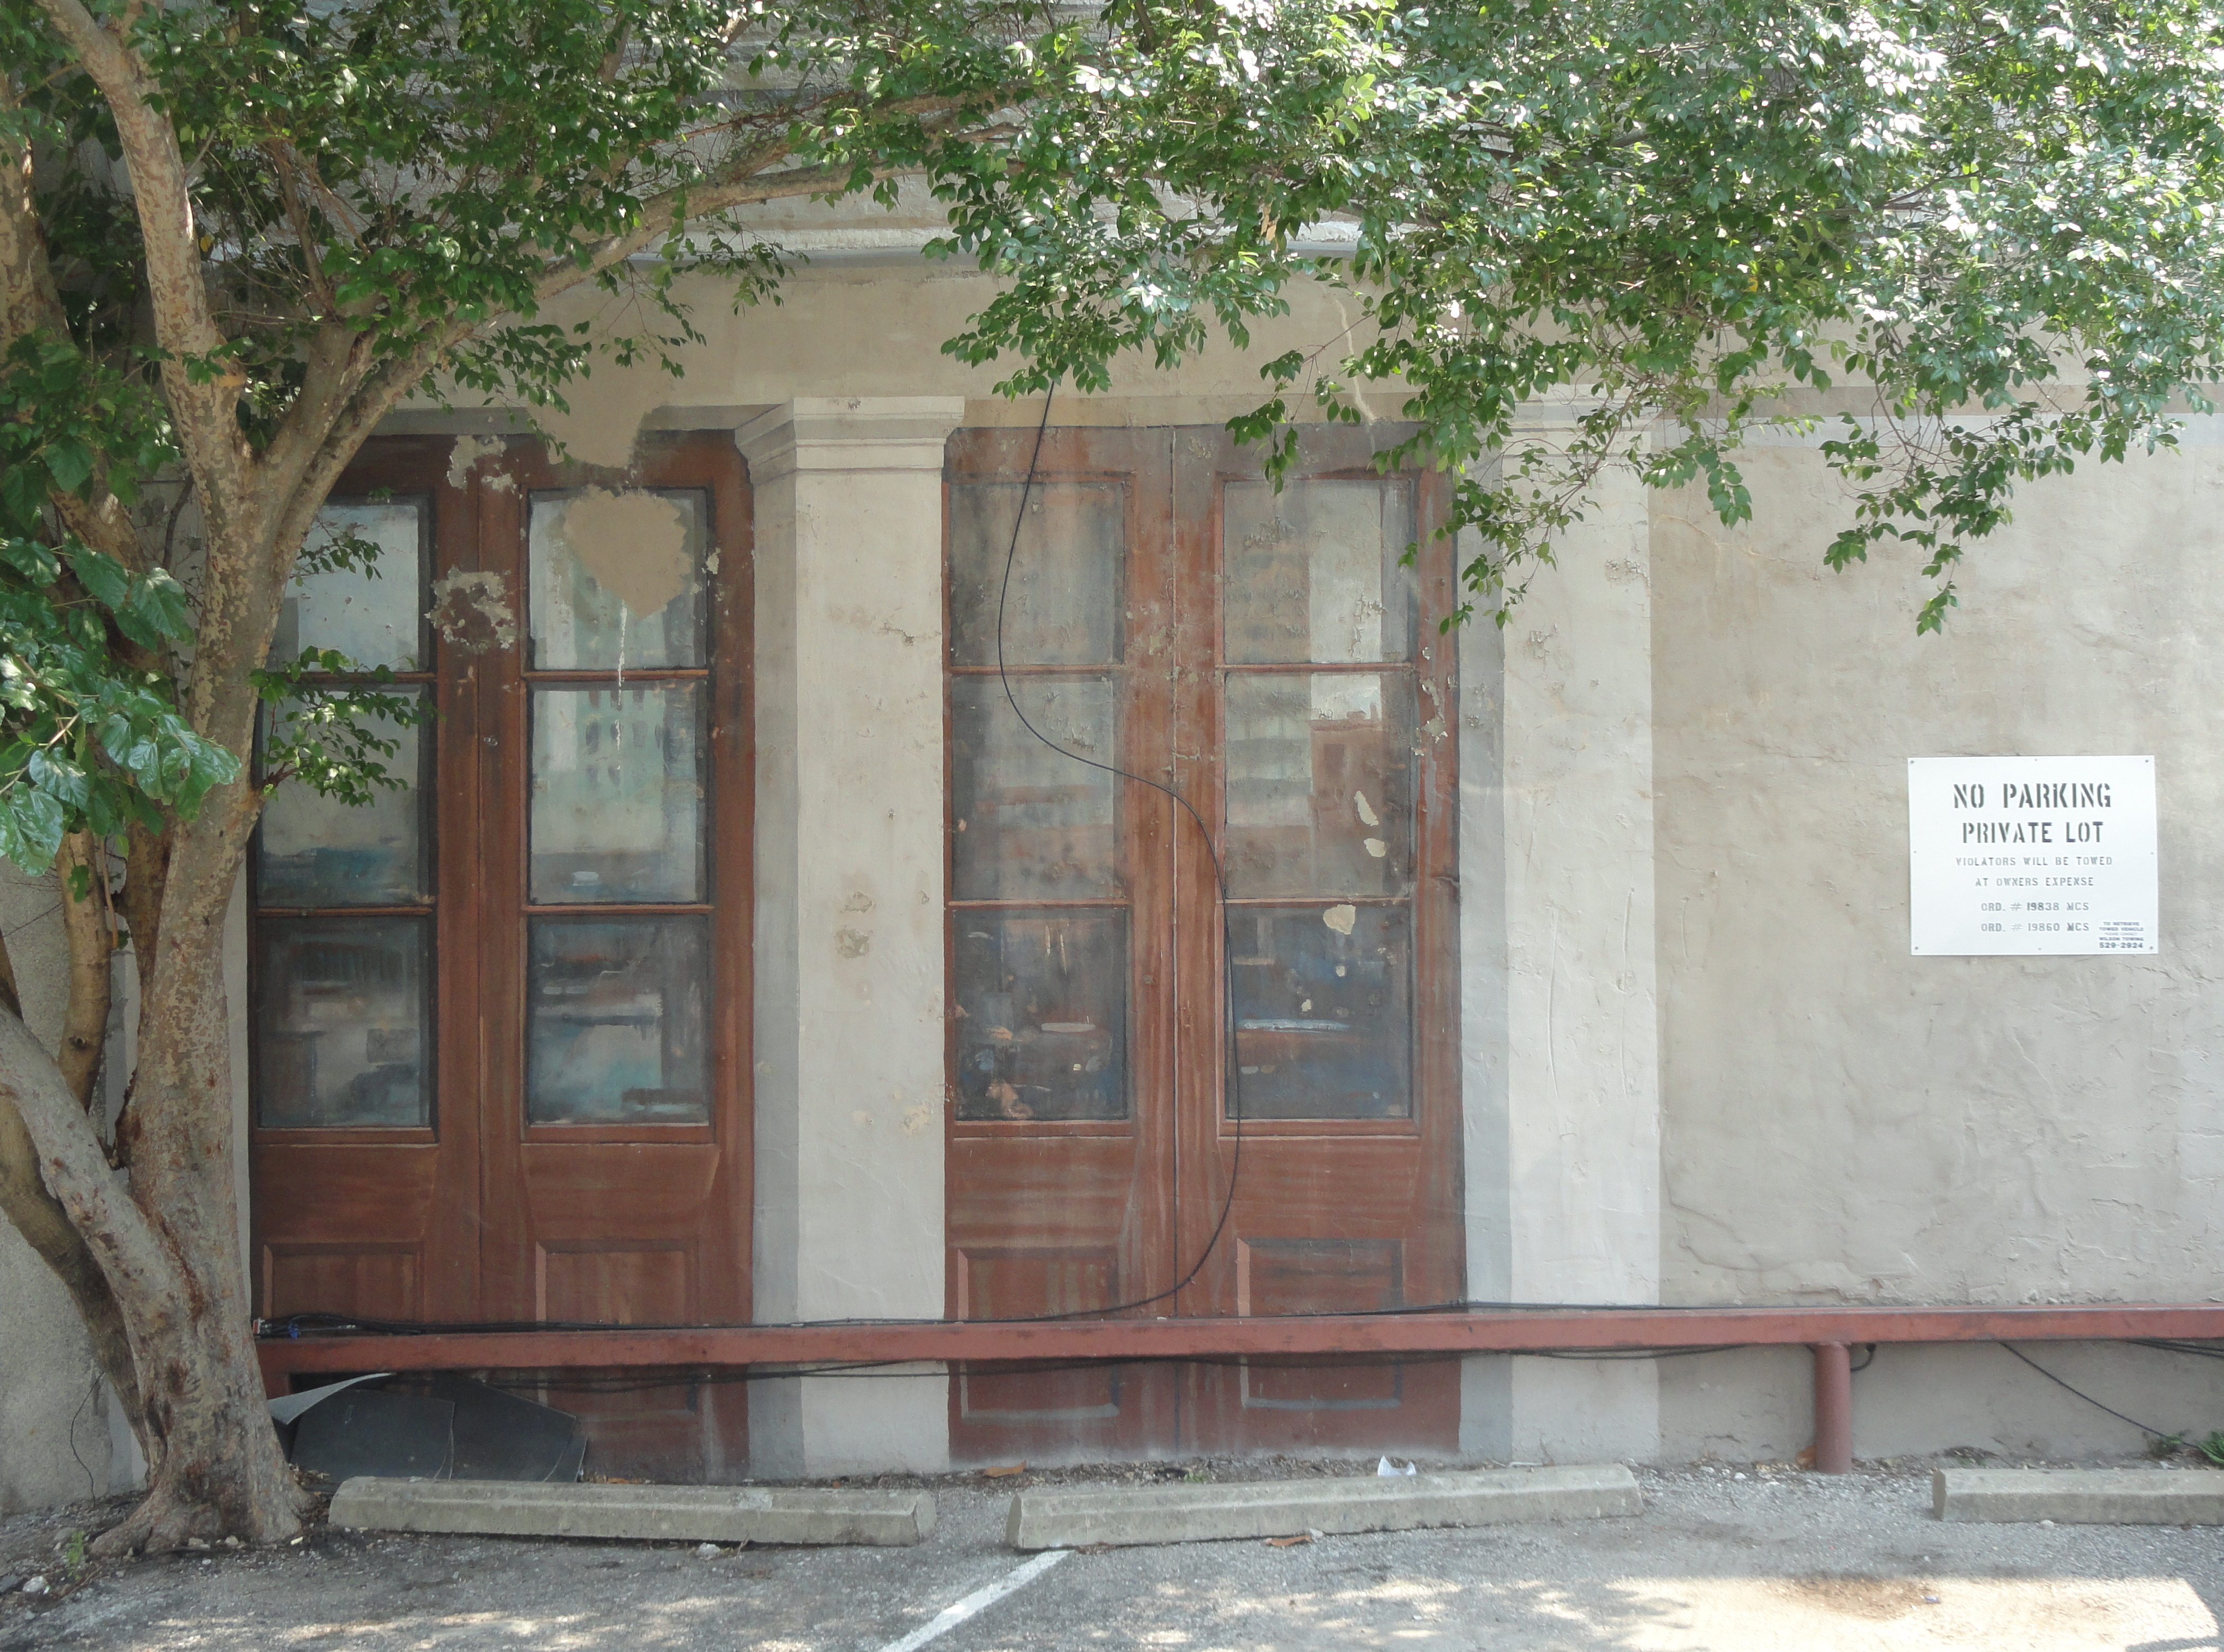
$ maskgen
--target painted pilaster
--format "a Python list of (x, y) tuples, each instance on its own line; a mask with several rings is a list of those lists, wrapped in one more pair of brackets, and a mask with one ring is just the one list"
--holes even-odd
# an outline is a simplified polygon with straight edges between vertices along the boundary
[[(749, 463), (755, 509), (756, 869), (755, 1315), (761, 1322), (941, 1316), (944, 1310), (944, 974), (942, 473), (945, 440), (964, 413), (959, 398), (844, 398), (791, 400), (741, 427), (736, 438)], [(867, 1467), (932, 1471), (948, 1466), (946, 1379), (938, 1365), (901, 1377), (801, 1378), (751, 1384), (751, 1452), (760, 1476), (821, 1475)]]
[[(1502, 635), (1501, 785), (1496, 823), (1502, 832), (1502, 1058), (1472, 1046), (1489, 1028), (1470, 1021), (1470, 1089), (1503, 1096), (1503, 1144), (1473, 1140), (1489, 1116), (1470, 1120), (1470, 1161), (1495, 1147), (1504, 1157), (1496, 1170), (1470, 1162), (1471, 1228), (1488, 1262), (1491, 1240), (1503, 1245), (1502, 1273), (1470, 1264), (1471, 1295), (1486, 1296), (1499, 1277), (1510, 1300), (1541, 1302), (1654, 1302), (1659, 1297), (1659, 1094), (1655, 964), (1649, 544), (1646, 489), (1630, 473), (1612, 472), (1600, 482), (1595, 508), (1557, 545), (1557, 568), (1539, 574)], [(1652, 1361), (1589, 1364), (1521, 1358), (1504, 1362), (1504, 1453), (1518, 1460), (1647, 1460), (1659, 1448), (1658, 1390)], [(1493, 1175), (1503, 1189), (1503, 1239), (1490, 1233)], [(1478, 1362), (1468, 1386), (1475, 1391), (1491, 1362)], [(1482, 1417), (1468, 1433), (1482, 1446)]]

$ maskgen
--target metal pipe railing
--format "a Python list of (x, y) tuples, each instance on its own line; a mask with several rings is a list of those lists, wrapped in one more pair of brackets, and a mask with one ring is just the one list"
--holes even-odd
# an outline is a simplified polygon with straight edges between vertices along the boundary
[(256, 1346), (268, 1392), (285, 1393), (294, 1375), (384, 1370), (723, 1369), (916, 1362), (1011, 1363), (1201, 1358), (1315, 1359), (1805, 1346), (1813, 1351), (1816, 1470), (1842, 1473), (1852, 1466), (1851, 1345), (2139, 1340), (2224, 1340), (2224, 1304), (2097, 1304), (2038, 1307), (1614, 1308), (1502, 1308), (1355, 1315), (986, 1321), (870, 1321), (714, 1327), (413, 1331), (370, 1334), (343, 1330), (265, 1336)]

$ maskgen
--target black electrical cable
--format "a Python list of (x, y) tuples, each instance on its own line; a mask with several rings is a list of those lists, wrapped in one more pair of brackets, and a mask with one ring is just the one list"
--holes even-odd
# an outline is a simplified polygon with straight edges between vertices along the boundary
[[(686, 1385), (729, 1385), (800, 1378), (876, 1378), (917, 1381), (917, 1371), (894, 1369), (907, 1361), (878, 1361), (789, 1367), (674, 1367), (650, 1375), (565, 1376), (537, 1375), (520, 1380), (490, 1382), (489, 1385), (507, 1390), (547, 1389), (578, 1392), (622, 1393)], [(1261, 1361), (1252, 1356), (1134, 1355), (1100, 1359), (1060, 1361), (993, 1362), (997, 1375), (1055, 1374), (1140, 1366), (1189, 1365), (1257, 1370)], [(1288, 1371), (1342, 1370), (1355, 1365), (1405, 1366), (1450, 1363), (1468, 1357), (1457, 1350), (1406, 1354), (1387, 1359), (1370, 1352), (1315, 1359), (1274, 1358), (1273, 1369)]]
[[(940, 1318), (860, 1317), (808, 1321), (678, 1322), (664, 1323), (547, 1320), (462, 1321), (388, 1320), (340, 1314), (326, 1310), (302, 1310), (287, 1315), (254, 1321), (258, 1336), (297, 1337), (305, 1330), (344, 1331), (380, 1335), (486, 1334), (531, 1332), (594, 1332), (615, 1330), (634, 1334), (713, 1330), (756, 1330), (947, 1326), (961, 1322)], [(1382, 1308), (1294, 1310), (1256, 1317), (1297, 1321), (1322, 1318), (1421, 1318), (1437, 1315), (1474, 1312), (1528, 1313), (1574, 1312), (1672, 1314), (1708, 1314), (1724, 1310), (1724, 1304), (1702, 1303), (1677, 1304), (1462, 1299)], [(1045, 1322), (1039, 1317), (985, 1318), (961, 1321), (970, 1325), (1027, 1324)], [(1740, 1347), (1760, 1345), (1734, 1342), (1718, 1346)]]
[[(677, 1369), (651, 1376), (538, 1376), (524, 1382), (493, 1382), (490, 1385), (508, 1390), (619, 1394), (685, 1385), (744, 1384), (801, 1377), (914, 1379), (917, 1372), (899, 1368), (912, 1362), (893, 1359), (806, 1365)], [(1248, 1356), (1178, 1355), (1133, 1355), (1061, 1360), (995, 1361), (999, 1374), (1051, 1374), (1138, 1366), (1194, 1365), (1222, 1368), (1255, 1366), (1259, 1361)], [(1357, 1364), (1404, 1365), (1439, 1364), (1493, 1351), (1444, 1350), (1386, 1355), (1374, 1350), (1317, 1358), (1277, 1357), (1273, 1361), (1278, 1370), (1333, 1370)], [(1494, 1351), (1526, 1357), (1608, 1363), (1692, 1357), (1774, 1345), (1724, 1344), (1640, 1349)], [(1999, 1344), (2050, 1381), (2156, 1439), (2172, 1438), (2107, 1406), (2059, 1378), (2009, 1345)], [(2158, 1339), (2130, 1339), (2132, 1345), (2210, 1358), (2224, 1358), (2224, 1348)], [(1869, 1343), (1869, 1357), (1852, 1370), (1867, 1370), (1881, 1345)]]
[(2224, 1359), (2224, 1346), (2174, 1339), (2132, 1339), (2135, 1345), (2158, 1351), (2211, 1359)]
[[(916, 1380), (917, 1371), (899, 1368), (911, 1362), (890, 1360), (848, 1362), (819, 1365), (677, 1368), (651, 1376), (536, 1376), (525, 1380), (490, 1381), (489, 1385), (509, 1390), (621, 1394), (689, 1385), (729, 1385), (808, 1377), (817, 1378)], [(1164, 1365), (1194, 1365), (1229, 1369), (1258, 1369), (1261, 1360), (1253, 1356), (1132, 1355), (1085, 1359), (990, 1362), (999, 1375), (1039, 1375)], [(1372, 1351), (1315, 1359), (1274, 1357), (1273, 1368), (1287, 1371), (1331, 1371), (1363, 1364), (1370, 1367), (1439, 1365), (1469, 1359), (1469, 1351), (1444, 1350), (1386, 1356)], [(1706, 1345), (1653, 1350), (1507, 1350), (1523, 1357), (1605, 1362), (1653, 1360), (1733, 1352), (1748, 1345)]]
[(1038, 472), (1057, 382), (1054, 378), (1048, 388), (1013, 526), (999, 596), (995, 638), (997, 676), (1014, 715), (1033, 737), (1054, 753), (1086, 766), (1158, 791), (1176, 804), (1194, 823), (1210, 863), (1221, 920), (1223, 987), (1225, 1002), (1225, 1057), (1235, 1137), (1227, 1187), (1214, 1226), (1193, 1263), (1173, 1283), (1153, 1294), (1103, 1307), (1027, 1317), (1027, 1322), (1059, 1321), (1126, 1312), (1175, 1297), (1194, 1281), (1219, 1245), (1227, 1227), (1242, 1171), (1244, 1135), (1233, 942), (1223, 869), (1211, 829), (1190, 799), (1175, 788), (1063, 747), (1036, 728), (1020, 706), (1007, 666), (1005, 646), (1006, 614), (1020, 536)]
[(2176, 1437), (2168, 1431), (2151, 1427), (2128, 1416), (2081, 1390), (2039, 1365), (2010, 1344), (2002, 1342), (1998, 1345), (2044, 1377), (2077, 1397), (2137, 1428), (2151, 1438), (2168, 1440)]

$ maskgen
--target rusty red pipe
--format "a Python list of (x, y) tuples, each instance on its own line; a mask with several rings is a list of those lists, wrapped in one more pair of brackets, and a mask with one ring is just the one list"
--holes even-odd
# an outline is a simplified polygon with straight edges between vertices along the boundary
[(860, 1362), (989, 1362), (1250, 1357), (1285, 1359), (1808, 1345), (1815, 1360), (1816, 1468), (1841, 1474), (1851, 1467), (1850, 1345), (2224, 1338), (2224, 1303), (2021, 1307), (1589, 1308), (1513, 1309), (1370, 1315), (826, 1324), (382, 1334), (321, 1332), (262, 1340), (257, 1348), (268, 1392), (287, 1392), (292, 1374), (385, 1370), (502, 1370), (785, 1366)]
[(1842, 1340), (1813, 1344), (1814, 1377), (1814, 1467), (1818, 1473), (1842, 1474), (1850, 1472), (1853, 1464), (1849, 1345)]

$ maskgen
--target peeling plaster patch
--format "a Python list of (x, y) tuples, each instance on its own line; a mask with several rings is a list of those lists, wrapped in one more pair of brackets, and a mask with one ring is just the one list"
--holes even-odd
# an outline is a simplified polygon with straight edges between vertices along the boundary
[(844, 901), (841, 910), (846, 912), (866, 913), (873, 910), (875, 903), (869, 896), (861, 890), (851, 893)]
[(612, 370), (602, 378), (582, 382), (567, 399), (574, 404), (568, 413), (550, 407), (534, 410), (534, 421), (577, 462), (608, 469), (623, 469), (630, 463), (644, 419), (664, 403), (670, 388), (668, 380), (659, 372)]
[(1355, 922), (1355, 906), (1348, 903), (1330, 906), (1323, 912), (1323, 921), (1327, 927), (1338, 934), (1349, 936), (1353, 932)]
[(1355, 791), (1354, 795), (1355, 808), (1362, 822), (1369, 827), (1380, 825), (1380, 817), (1362, 791)]
[[(458, 436), (454, 441), (445, 480), (452, 488), (461, 489), (467, 484), (470, 470), (482, 460), (502, 457), (506, 445), (498, 438), (484, 436)], [(506, 474), (490, 478), (490, 485), (498, 489), (509, 487), (511, 480)]]
[(916, 1135), (933, 1123), (936, 1110), (930, 1105), (922, 1104), (910, 1108), (901, 1117), (900, 1126), (906, 1135)]
[(616, 493), (591, 487), (564, 505), (551, 529), (600, 584), (617, 596), (629, 613), (642, 619), (655, 616), (687, 590), (692, 571), (685, 520), (678, 506), (668, 499), (644, 492)]
[(869, 933), (845, 928), (837, 931), (837, 949), (843, 957), (852, 959), (862, 957), (869, 951), (871, 938)]
[(508, 600), (506, 583), (498, 572), (475, 571), (459, 571), (433, 583), (431, 593), (434, 602), (427, 617), (445, 640), (467, 655), (513, 648), (517, 641), (517, 619)]
[(1363, 847), (1368, 854), (1374, 858), (1381, 859), (1386, 856), (1387, 846), (1386, 840), (1374, 837), (1368, 837), (1362, 840)]

